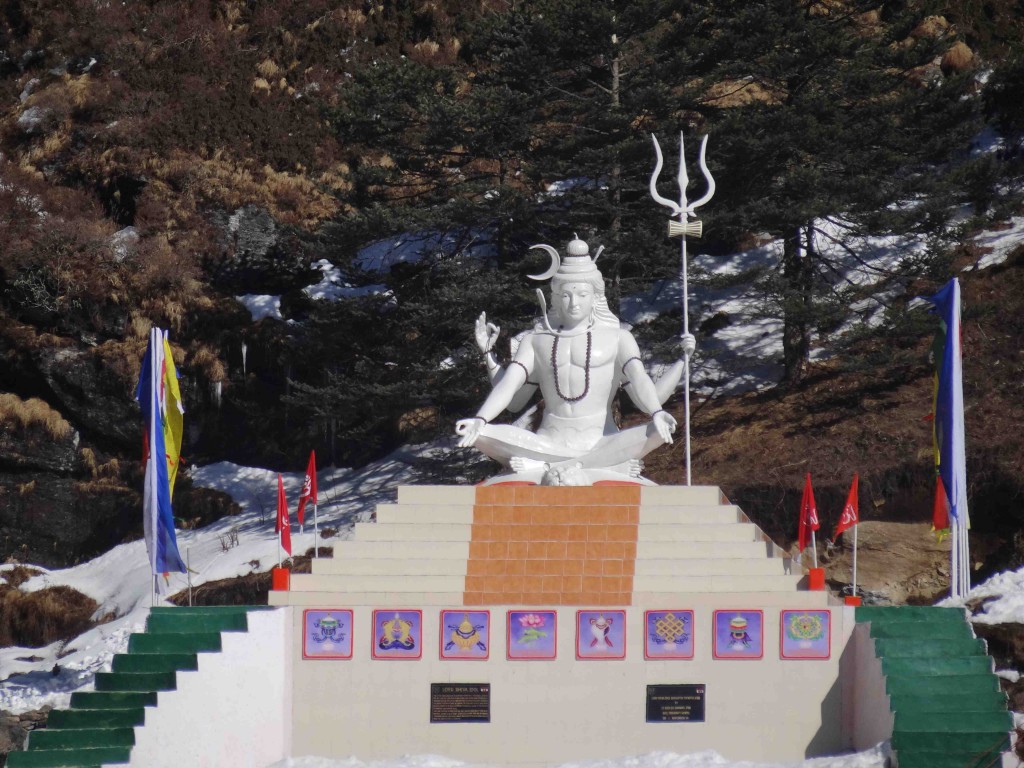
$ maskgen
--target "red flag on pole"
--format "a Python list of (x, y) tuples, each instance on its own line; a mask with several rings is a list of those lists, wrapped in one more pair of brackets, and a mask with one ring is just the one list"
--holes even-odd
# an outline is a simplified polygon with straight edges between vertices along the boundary
[(304, 525), (304, 512), (307, 502), (315, 506), (317, 503), (317, 485), (315, 455), (315, 450), (312, 450), (310, 455), (302, 490), (298, 499), (297, 514), (297, 518), (300, 525)]
[(858, 500), (858, 475), (855, 473), (848, 496), (834, 534), (833, 540), (837, 539), (840, 534), (859, 523)]
[(811, 475), (807, 472), (804, 486), (799, 518), (798, 537), (798, 548), (801, 553), (810, 543), (813, 531), (819, 530), (820, 526), (811, 480)]
[(948, 499), (941, 476), (936, 476), (936, 489), (933, 507), (933, 518), (932, 527), (934, 531), (939, 532), (940, 536), (940, 541), (944, 531), (948, 534), (948, 529), (950, 528)]
[(277, 514), (275, 528), (275, 532), (279, 534), (279, 538), (281, 546), (290, 556), (292, 554), (289, 513), (287, 505), (282, 476), (278, 474), (278, 495)]

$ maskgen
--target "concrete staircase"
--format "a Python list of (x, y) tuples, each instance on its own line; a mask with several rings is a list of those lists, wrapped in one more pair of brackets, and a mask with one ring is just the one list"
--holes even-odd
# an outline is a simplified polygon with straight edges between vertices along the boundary
[(130, 635), (127, 653), (115, 655), (111, 672), (96, 674), (94, 691), (72, 693), (70, 709), (51, 711), (45, 729), (32, 731), (26, 751), (8, 754), (8, 768), (98, 768), (102, 765), (129, 763), (137, 729), (145, 725), (147, 711), (157, 706), (159, 692), (175, 690), (177, 671), (197, 670), (199, 653), (221, 651), (221, 632), (247, 632), (247, 612), (258, 608), (240, 607), (155, 607), (148, 618), (145, 632)]
[(870, 634), (874, 641), (876, 655), (881, 661), (895, 723), (891, 742), (899, 768), (984, 768), (1001, 765), (1001, 753), (1008, 748), (1012, 717), (1006, 710), (1006, 702), (983, 641), (975, 637), (962, 609), (906, 606), (902, 607), (863, 607), (856, 610), (857, 622), (870, 622)]
[(790, 560), (735, 506), (723, 499), (717, 487), (595, 487), (589, 488), (408, 486), (399, 488), (397, 503), (377, 505), (376, 522), (356, 524), (352, 540), (336, 543), (333, 559), (314, 559), (311, 574), (294, 574), (289, 593), (271, 592), (271, 604), (312, 605), (343, 602), (347, 605), (404, 605), (585, 604), (630, 605), (678, 602), (679, 594), (775, 593), (791, 606), (801, 577), (789, 572)]

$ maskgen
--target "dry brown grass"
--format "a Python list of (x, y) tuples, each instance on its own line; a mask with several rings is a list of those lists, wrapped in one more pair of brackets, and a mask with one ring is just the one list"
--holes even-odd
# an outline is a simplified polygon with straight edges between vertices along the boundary
[(7, 587), (18, 587), (29, 579), (42, 573), (40, 570), (20, 564), (0, 572), (0, 576), (6, 583)]
[[(184, 221), (203, 202), (212, 203), (230, 210), (249, 204), (256, 204), (266, 209), (278, 220), (284, 223), (312, 229), (338, 212), (338, 202), (304, 174), (275, 170), (267, 165), (261, 166), (231, 157), (228, 152), (218, 149), (206, 158), (198, 158), (192, 153), (174, 151), (167, 155), (152, 154), (142, 160), (146, 173), (165, 183), (168, 205), (174, 206), (177, 220)], [(271, 89), (266, 80), (260, 78), (259, 89)]]
[(79, 452), (81, 461), (93, 480), (119, 480), (121, 471), (121, 462), (116, 457), (101, 463), (98, 460), (94, 450), (89, 447), (82, 447)]
[(95, 600), (70, 587), (59, 586), (26, 593), (9, 586), (0, 586), (0, 647), (14, 645), (28, 647), (41, 647), (59, 640), (72, 639), (95, 625), (92, 617), (98, 607)]
[(11, 393), (0, 393), (0, 426), (23, 431), (34, 429), (42, 430), (55, 440), (64, 440), (72, 434), (72, 427), (61, 415), (44, 401), (38, 398), (23, 399)]
[(943, 55), (940, 66), (944, 74), (949, 75), (955, 73), (961, 73), (966, 72), (973, 68), (976, 64), (976, 58), (974, 53), (968, 45), (962, 41), (958, 41), (948, 50)]
[(187, 366), (194, 371), (199, 373), (211, 382), (225, 381), (227, 377), (227, 369), (213, 348), (208, 345), (200, 343), (191, 349), (187, 362)]

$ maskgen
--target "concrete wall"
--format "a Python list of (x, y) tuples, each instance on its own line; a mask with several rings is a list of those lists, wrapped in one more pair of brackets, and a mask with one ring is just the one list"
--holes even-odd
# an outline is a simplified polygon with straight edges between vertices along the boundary
[[(844, 729), (847, 735), (847, 746), (858, 751), (866, 750), (892, 737), (895, 715), (890, 711), (885, 679), (880, 661), (875, 655), (874, 642), (869, 633), (869, 624), (853, 625), (852, 614), (849, 623), (852, 630), (840, 660), (840, 673), (843, 680), (847, 682), (844, 692)], [(853, 609), (845, 609), (851, 613)]]
[[(354, 608), (354, 654), (350, 660), (302, 660), (302, 608), (291, 607), (293, 732), (291, 755), (354, 756), (367, 760), (430, 752), (466, 761), (510, 765), (544, 765), (582, 759), (612, 758), (664, 750), (686, 753), (712, 748), (731, 760), (789, 761), (837, 752), (847, 747), (839, 660), (853, 620), (852, 612), (832, 605), (832, 646), (829, 660), (781, 660), (779, 654), (779, 609), (809, 607), (798, 593), (789, 605), (781, 600), (758, 606), (755, 594), (741, 604), (711, 595), (693, 595), (672, 606), (642, 605), (627, 608), (627, 652), (625, 660), (587, 661), (575, 659), (575, 606), (558, 606), (558, 659), (553, 661), (507, 661), (505, 647), (507, 606), (491, 606), (491, 655), (487, 661), (442, 661), (438, 659), (439, 609), (424, 607), (424, 655), (417, 661), (371, 660), (372, 608), (364, 606), (324, 605), (317, 608)], [(695, 610), (695, 657), (691, 660), (644, 661), (643, 632), (644, 609), (669, 607)], [(715, 609), (759, 609), (764, 608), (764, 657), (759, 660), (713, 660), (712, 655), (712, 614)], [(491, 687), (491, 723), (429, 723), (430, 683), (490, 683)], [(646, 685), (666, 683), (707, 684), (705, 723), (645, 723)]]
[(177, 690), (159, 693), (158, 708), (147, 708), (145, 725), (135, 728), (136, 745), (132, 751), (130, 766), (141, 768), (263, 768), (290, 755), (291, 736), (293, 637), (290, 608), (270, 611), (253, 611), (248, 614), (249, 631), (245, 633), (222, 633), (222, 652), (198, 654), (198, 671), (177, 672)]

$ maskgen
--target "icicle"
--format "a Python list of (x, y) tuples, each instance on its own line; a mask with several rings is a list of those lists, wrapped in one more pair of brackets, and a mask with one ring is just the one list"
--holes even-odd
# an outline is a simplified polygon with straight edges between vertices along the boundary
[(247, 356), (247, 345), (245, 341), (242, 341), (241, 346), (243, 378), (246, 374)]
[(222, 395), (222, 381), (217, 381), (212, 383), (212, 392), (215, 406), (219, 409), (221, 407)]

